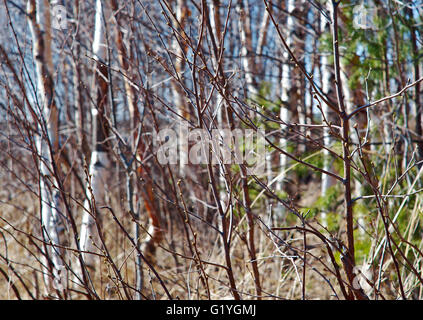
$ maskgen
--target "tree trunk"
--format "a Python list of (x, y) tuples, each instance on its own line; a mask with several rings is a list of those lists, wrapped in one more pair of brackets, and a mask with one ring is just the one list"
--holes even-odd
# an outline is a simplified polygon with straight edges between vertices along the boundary
[[(334, 91), (332, 86), (334, 79), (333, 69), (330, 64), (328, 60), (328, 53), (324, 52), (321, 56), (321, 88), (323, 93), (328, 97), (332, 99), (334, 98)], [(333, 178), (327, 175), (322, 175), (322, 181), (321, 192), (322, 196), (326, 195), (327, 191), (335, 182)], [(330, 130), (326, 123), (323, 123), (325, 126), (323, 130), (323, 145), (327, 148), (331, 148), (332, 140)], [(321, 106), (323, 114), (325, 118), (329, 123), (334, 121), (335, 117), (334, 113), (324, 101)], [(323, 152), (324, 161), (323, 168), (326, 171), (331, 171), (332, 161), (333, 161), (331, 157), (330, 152), (324, 149)], [(324, 33), (329, 32), (329, 24), (321, 14), (321, 32)]]
[(74, 40), (74, 47), (73, 74), (73, 86), (74, 90), (75, 112), (75, 121), (77, 141), (79, 150), (81, 150), (83, 157), (89, 158), (89, 146), (88, 144), (85, 129), (86, 131), (86, 110), (83, 98), (82, 73), (80, 62), (81, 53), (80, 44), (81, 38), (79, 34), (80, 28), (79, 24), (80, 6), (80, 0), (75, 0), (74, 3), (75, 29)]
[[(247, 93), (246, 96), (251, 100), (256, 99), (258, 93), (256, 80), (255, 77), (256, 72), (255, 67), (255, 59), (252, 42), (252, 38), (251, 25), (249, 5), (247, 0), (247, 5), (243, 4), (245, 0), (238, 0), (237, 9), (239, 16), (239, 25), (241, 45), (241, 63), (244, 74), (245, 84), (246, 89)], [(250, 113), (250, 116), (253, 120), (254, 116), (254, 113)]]
[(37, 147), (40, 158), (40, 196), (42, 235), (45, 242), (44, 249), (44, 266), (48, 268), (43, 271), (48, 293), (53, 289), (62, 294), (65, 290), (66, 270), (64, 266), (63, 253), (56, 245), (61, 245), (61, 235), (64, 229), (61, 199), (57, 181), (59, 173), (60, 163), (57, 157), (59, 153), (58, 110), (54, 97), (53, 68), (51, 45), (51, 33), (50, 10), (47, 0), (29, 0), (28, 5), (28, 15), (33, 45), (33, 57), (35, 62), (40, 112), (40, 129), (41, 135), (38, 140)]
[(101, 206), (105, 205), (106, 186), (110, 168), (110, 161), (107, 153), (106, 140), (108, 136), (108, 124), (105, 116), (108, 93), (108, 73), (106, 65), (106, 43), (104, 38), (106, 25), (104, 20), (103, 3), (101, 0), (96, 0), (95, 27), (93, 44), (92, 46), (95, 63), (93, 77), (92, 92), (96, 94), (96, 104), (92, 106), (91, 113), (92, 113), (93, 147), (89, 169), (89, 174), (87, 188), (87, 194), (88, 198), (84, 204), (84, 210), (80, 235), (80, 247), (83, 252), (83, 257), (85, 262), (88, 267), (94, 268), (95, 264), (94, 255), (87, 252), (97, 252), (102, 245), (99, 242), (99, 236), (98, 232), (101, 225)]
[[(289, 54), (287, 50), (283, 49), (283, 64), (281, 72), (281, 81), (280, 85), (281, 91), (281, 97), (280, 118), (283, 123), (290, 123), (292, 113), (291, 104), (290, 93), (292, 89), (292, 67)], [(295, 25), (293, 16), (291, 14), (295, 9), (295, 0), (286, 0), (286, 13), (287, 11), (285, 34), (286, 43), (291, 49), (293, 44), (293, 37)], [(288, 161), (288, 157), (284, 154), (280, 153), (280, 176), (277, 183), (277, 190), (282, 191), (283, 189), (283, 181), (285, 177), (284, 171), (287, 169)], [(281, 129), (282, 131), (282, 136), (279, 143), (282, 149), (287, 150), (288, 134), (288, 127), (282, 123)], [(282, 206), (279, 206), (281, 212), (277, 215), (281, 215), (284, 210)]]
[(179, 137), (179, 172), (182, 177), (184, 177), (189, 174), (187, 166), (188, 162), (189, 147), (185, 144), (188, 139), (186, 129), (188, 126), (187, 122), (191, 119), (190, 111), (186, 102), (184, 87), (185, 85), (185, 61), (188, 50), (188, 46), (186, 42), (185, 26), (189, 12), (184, 0), (175, 0), (174, 7), (175, 16), (172, 22), (174, 31), (172, 43), (172, 48), (174, 56), (173, 63), (175, 70), (175, 77), (177, 78), (172, 81), (173, 91), (173, 100), (179, 115), (182, 118), (178, 118), (180, 134), (184, 136)]

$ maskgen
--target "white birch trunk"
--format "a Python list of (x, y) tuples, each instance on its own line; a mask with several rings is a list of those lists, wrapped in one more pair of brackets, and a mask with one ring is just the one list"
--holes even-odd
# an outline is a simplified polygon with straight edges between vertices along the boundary
[[(254, 99), (258, 93), (254, 77), (255, 73), (255, 63), (253, 53), (254, 53), (252, 43), (251, 25), (249, 8), (247, 0), (247, 5), (244, 4), (244, 0), (238, 0), (237, 10), (239, 14), (239, 26), (241, 45), (241, 62), (242, 68), (244, 72), (245, 85), (247, 90), (247, 94), (250, 99)], [(254, 117), (254, 113), (249, 116)]]
[[(292, 107), (296, 112), (298, 116), (298, 123), (302, 124), (306, 124), (306, 114), (305, 97), (306, 83), (303, 75), (300, 69), (296, 67), (292, 72), (293, 73), (294, 89), (292, 95), (294, 99)], [(297, 18), (296, 26), (295, 24), (292, 37), (293, 47), (292, 49), (298, 60), (301, 63), (305, 66), (305, 44), (307, 36), (303, 29), (305, 27), (303, 22)], [(295, 14), (302, 16), (307, 19), (306, 1), (304, 0), (296, 1), (295, 2)], [(306, 152), (306, 146), (304, 143), (300, 143), (297, 150), (301, 153)], [(304, 128), (300, 126), (297, 130), (302, 133), (305, 134)]]
[[(281, 82), (281, 98), (282, 102), (280, 110), (280, 120), (285, 123), (290, 123), (291, 112), (289, 108), (290, 106), (290, 99), (289, 95), (292, 87), (292, 68), (290, 64), (291, 57), (286, 49), (283, 49), (283, 59), (284, 63), (282, 67)], [(287, 0), (286, 5), (286, 10), (288, 13), (286, 21), (286, 27), (285, 40), (289, 48), (291, 48), (293, 43), (292, 34), (294, 31), (294, 22), (293, 18), (290, 14), (295, 8), (295, 0)], [(277, 184), (277, 191), (283, 191), (283, 181), (285, 177), (284, 171), (286, 170), (288, 163), (288, 158), (285, 154), (280, 154), (280, 172)], [(287, 147), (287, 140), (284, 136), (287, 131), (287, 127), (283, 124), (281, 127), (282, 132), (282, 136), (280, 140), (280, 147), (285, 151)]]
[[(261, 77), (265, 76), (264, 75), (263, 62), (263, 58), (262, 56), (264, 48), (267, 42), (267, 38), (268, 30), (270, 22), (270, 16), (268, 11), (264, 10), (262, 21), (259, 31), (257, 44), (256, 55), (257, 63), (256, 72), (259, 71)], [(270, 184), (274, 177), (272, 169), (272, 153), (267, 152), (265, 157), (266, 165), (266, 169), (267, 183)], [(272, 10), (272, 4), (269, 0), (269, 10)]]
[[(94, 148), (91, 157), (89, 169), (90, 178), (87, 187), (87, 195), (89, 200), (85, 200), (80, 236), (80, 248), (83, 252), (83, 259), (87, 266), (93, 268), (95, 264), (95, 255), (86, 252), (97, 252), (101, 245), (99, 242), (99, 237), (97, 225), (100, 221), (100, 207), (105, 204), (107, 179), (110, 168), (110, 161), (106, 151), (102, 144), (104, 140), (101, 133), (102, 131), (100, 118), (104, 115), (100, 114), (104, 109), (99, 106), (93, 105), (91, 110), (93, 122)], [(104, 37), (105, 33), (105, 24), (103, 12), (103, 4), (101, 0), (96, 0), (95, 27), (93, 45), (93, 59), (98, 62), (106, 60), (106, 46)], [(98, 95), (97, 102), (104, 104), (107, 99), (107, 90), (98, 89)], [(100, 80), (95, 82), (95, 90), (97, 86), (101, 87), (98, 82), (102, 81), (98, 64), (96, 65), (94, 77)]]
[[(291, 103), (290, 94), (292, 89), (293, 77), (292, 68), (290, 64), (291, 58), (289, 53), (284, 47), (282, 50), (283, 63), (281, 73), (281, 81), (280, 86), (281, 90), (280, 95), (281, 96), (280, 119), (283, 123), (290, 123), (292, 113), (290, 109)], [(292, 50), (293, 41), (292, 37), (294, 32), (294, 20), (291, 14), (295, 8), (295, 0), (287, 0), (285, 4), (287, 15), (285, 26), (285, 40), (288, 47)], [(289, 160), (287, 156), (281, 153), (279, 156), (279, 172), (276, 184), (276, 191), (283, 191), (283, 182), (286, 175), (285, 170), (287, 169)], [(288, 131), (286, 124), (281, 124), (281, 137), (279, 141), (279, 145), (282, 150), (287, 151), (288, 144), (288, 140), (286, 136)], [(282, 219), (285, 213), (285, 208), (280, 204), (278, 204), (275, 217), (278, 220)]]
[[(57, 186), (56, 177), (52, 175), (53, 169), (51, 153), (58, 155), (58, 112), (53, 95), (54, 90), (52, 77), (53, 73), (53, 67), (51, 45), (51, 34), (50, 11), (49, 5), (47, 0), (30, 0), (27, 7), (30, 27), (33, 45), (33, 55), (36, 69), (37, 85), (37, 94), (40, 104), (39, 114), (46, 127), (40, 126), (41, 135), (38, 139), (37, 144), (37, 148), (40, 158), (40, 188), (42, 233), (44, 241), (47, 243), (45, 247), (46, 251), (42, 261), (45, 267), (50, 266), (50, 268), (43, 269), (46, 286), (49, 294), (53, 288), (63, 293), (65, 289), (66, 270), (64, 266), (63, 256), (61, 250), (56, 246), (61, 244), (59, 233), (63, 232), (63, 225), (60, 196)], [(53, 277), (50, 276), (52, 271)], [(58, 163), (55, 164), (59, 167)]]
[[(95, 205), (97, 212), (93, 212), (92, 208), (93, 202), (86, 200), (84, 203), (84, 211), (82, 221), (80, 236), (80, 250), (86, 252), (98, 252), (98, 248), (102, 248), (99, 242), (99, 236), (96, 224), (100, 222), (100, 218), (99, 213), (102, 212), (98, 208), (105, 204), (106, 189), (108, 174), (110, 163), (107, 153), (102, 151), (92, 151), (91, 160), (89, 170), (91, 178), (91, 182), (92, 194), (88, 193), (88, 197), (93, 197), (95, 200)], [(94, 268), (95, 264), (95, 255), (87, 253), (83, 253), (84, 262), (89, 267)]]
[[(331, 65), (328, 60), (328, 53), (323, 53), (321, 57), (321, 88), (323, 93), (328, 96), (331, 96), (332, 86), (331, 82), (332, 74)], [(324, 197), (329, 189), (335, 182), (333, 178), (327, 175), (322, 174), (321, 191), (321, 195)], [(332, 163), (331, 155), (328, 150), (324, 149), (323, 152), (323, 169), (327, 171), (332, 171), (331, 165)], [(330, 135), (330, 131), (328, 127), (323, 127), (323, 145), (327, 148), (331, 148), (332, 140)], [(322, 111), (327, 121), (330, 122), (331, 120), (331, 110), (326, 103), (322, 102)], [(328, 32), (328, 23), (321, 14), (321, 33)], [(326, 212), (322, 211), (322, 222), (326, 227), (327, 223)], [(325, 123), (322, 124), (326, 125)]]
[[(183, 178), (187, 173), (187, 169), (186, 167), (189, 161), (188, 157), (189, 151), (189, 147), (187, 144), (188, 137), (186, 132), (187, 126), (186, 120), (178, 118), (179, 123), (179, 132), (181, 135), (178, 140), (179, 156), (179, 173)], [(184, 54), (186, 54), (187, 50), (186, 44), (184, 43), (184, 39), (180, 39), (178, 33), (173, 34), (172, 49), (175, 55), (174, 60), (174, 64), (177, 77), (180, 82), (184, 83), (184, 77), (185, 59)], [(188, 120), (190, 118), (185, 99), (185, 92), (178, 81), (173, 81), (173, 102), (177, 109), (180, 116)], [(182, 36), (184, 33), (186, 8), (186, 4), (184, 0), (175, 0), (175, 15), (176, 21), (173, 21), (173, 26)]]
[[(331, 85), (330, 81), (331, 77), (330, 65), (328, 61), (328, 55), (325, 53), (323, 53), (321, 59), (321, 88), (324, 94), (328, 95), (331, 89)], [(325, 195), (328, 189), (332, 185), (331, 178), (327, 175), (322, 175), (322, 188), (321, 192), (323, 197)], [(330, 131), (328, 127), (324, 127), (323, 132), (323, 143), (326, 148), (328, 148), (331, 146), (332, 140), (330, 136)], [(330, 166), (331, 160), (329, 151), (323, 149), (324, 162), (323, 169), (327, 171), (331, 169)], [(327, 121), (330, 121), (328, 117), (329, 117), (330, 109), (325, 103), (322, 103), (322, 110), (325, 117)], [(322, 17), (321, 27), (322, 25), (322, 33), (326, 30), (326, 22)]]
[[(268, 10), (264, 10), (262, 23), (261, 24), (260, 30), (258, 35), (257, 48), (256, 52), (259, 60), (261, 61), (263, 60), (261, 56), (263, 53), (263, 51), (267, 41), (268, 27), (269, 29), (270, 20), (270, 16)], [(270, 0), (268, 6), (270, 11), (272, 11), (272, 3)], [(260, 62), (260, 70), (263, 67)]]

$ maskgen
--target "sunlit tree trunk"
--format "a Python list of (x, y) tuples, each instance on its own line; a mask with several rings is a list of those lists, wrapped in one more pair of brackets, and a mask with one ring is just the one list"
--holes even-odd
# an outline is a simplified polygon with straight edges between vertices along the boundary
[[(262, 56), (267, 42), (269, 26), (270, 22), (270, 16), (268, 11), (264, 9), (261, 25), (258, 31), (258, 36), (256, 53), (257, 59), (257, 71), (259, 71), (261, 77), (265, 76), (264, 75), (264, 64), (263, 66), (264, 57)], [(272, 11), (272, 1), (268, 1), (268, 7), (270, 11), (271, 13)]]
[[(103, 1), (97, 0), (96, 4), (95, 23), (94, 38), (92, 47), (93, 51), (93, 58), (95, 62), (92, 91), (96, 97), (95, 103), (91, 108), (92, 118), (93, 149), (91, 155), (87, 188), (87, 194), (88, 198), (85, 202), (80, 235), (80, 247), (82, 251), (92, 252), (96, 252), (101, 246), (98, 233), (101, 219), (101, 206), (105, 205), (106, 188), (108, 175), (110, 168), (110, 161), (107, 153), (106, 142), (108, 135), (108, 125), (105, 117), (106, 107), (108, 98), (108, 73), (106, 65), (106, 61), (107, 55), (105, 37), (105, 27)], [(95, 256), (89, 253), (84, 253), (83, 256), (86, 265), (93, 268), (95, 264)]]
[[(250, 12), (248, 2), (245, 4), (245, 0), (238, 0), (237, 9), (239, 16), (239, 26), (241, 45), (240, 53), (241, 55), (241, 63), (244, 74), (245, 83), (245, 87), (247, 92), (247, 96), (253, 101), (256, 97), (258, 92), (257, 87), (255, 76), (256, 72), (255, 67), (255, 55), (253, 50)], [(250, 117), (254, 117), (254, 113), (250, 113)]]
[(84, 157), (89, 157), (89, 146), (87, 140), (85, 129), (86, 129), (86, 109), (83, 97), (82, 72), (80, 62), (81, 53), (80, 40), (81, 42), (79, 21), (80, 13), (80, 6), (81, 4), (79, 0), (74, 1), (73, 11), (75, 18), (75, 31), (74, 35), (75, 39), (74, 46), (73, 74), (73, 87), (74, 91), (75, 111), (75, 118), (76, 134), (78, 146), (82, 153)]
[[(350, 88), (348, 80), (352, 77), (352, 71), (358, 62), (359, 57), (355, 54), (350, 61), (341, 60), (341, 77), (343, 85), (344, 97), (345, 104), (348, 112), (350, 112), (355, 108), (364, 105), (365, 101), (363, 89), (360, 83), (357, 83), (354, 89)], [(355, 132), (352, 132), (351, 137), (352, 142), (358, 147), (359, 143), (363, 144), (366, 130), (367, 128), (367, 114), (364, 110), (356, 115), (353, 120), (353, 126), (355, 126)], [(367, 169), (371, 171), (370, 161), (367, 160), (369, 156), (368, 151), (370, 151), (370, 138), (368, 138), (366, 145), (361, 148), (360, 152), (356, 152), (355, 161), (360, 164), (360, 159), (359, 155), (362, 154)], [(363, 189), (363, 184), (361, 179), (354, 179), (354, 189), (353, 196), (358, 197), (362, 195)], [(362, 213), (359, 211), (358, 218), (359, 231), (364, 235), (365, 229), (365, 222)]]
[[(258, 30), (257, 38), (258, 38), (257, 42), (256, 55), (256, 66), (255, 68), (257, 73), (257, 78), (259, 82), (263, 81), (265, 76), (263, 52), (267, 42), (268, 32), (270, 21), (270, 16), (268, 11), (264, 10), (261, 24)], [(265, 157), (266, 165), (266, 170), (267, 182), (270, 183), (274, 176), (272, 165), (272, 152), (267, 152)], [(272, 3), (273, 2), (269, 1), (268, 6), (270, 12), (272, 12)]]
[(58, 110), (54, 97), (53, 68), (51, 45), (51, 23), (49, 3), (45, 0), (30, 0), (28, 4), (28, 15), (33, 45), (33, 55), (36, 71), (40, 121), (39, 129), (41, 135), (38, 140), (37, 150), (40, 157), (40, 199), (42, 232), (43, 238), (46, 243), (43, 262), (47, 268), (43, 270), (48, 291), (55, 289), (60, 292), (65, 291), (66, 270), (64, 266), (63, 253), (56, 245), (61, 245), (60, 235), (64, 227), (60, 194), (57, 181), (59, 177), (60, 163), (58, 158), (59, 152), (59, 136), (58, 125), (59, 121)]
[(185, 176), (188, 172), (187, 165), (189, 161), (188, 157), (189, 151), (189, 147), (186, 143), (187, 139), (187, 131), (188, 125), (187, 121), (191, 119), (190, 111), (186, 102), (185, 92), (183, 87), (185, 84), (185, 77), (186, 55), (188, 51), (188, 47), (186, 42), (185, 25), (187, 20), (188, 10), (186, 2), (183, 0), (174, 0), (174, 10), (175, 16), (173, 20), (173, 27), (175, 31), (172, 42), (172, 50), (174, 54), (173, 58), (176, 75), (176, 79), (172, 81), (173, 91), (173, 104), (175, 105), (179, 115), (182, 118), (178, 118), (180, 131), (179, 132), (180, 136), (178, 140), (179, 144), (179, 166), (181, 176)]
[[(392, 139), (391, 138), (392, 128), (389, 122), (388, 115), (392, 109), (392, 101), (388, 101), (381, 109), (377, 111), (379, 115), (383, 130), (381, 130), (379, 136), (382, 141), (385, 153), (387, 155), (390, 153), (392, 145), (389, 143)], [(384, 60), (385, 60), (383, 64), (384, 68), (383, 73), (383, 78), (382, 91), (384, 95), (388, 95), (392, 92), (391, 83), (391, 77), (389, 56), (393, 55), (392, 49), (387, 38), (383, 40), (384, 54)], [(373, 99), (377, 89), (375, 85), (372, 92), (368, 92), (367, 102)], [(377, 152), (377, 146), (372, 144), (371, 149), (372, 152)]]
[[(283, 123), (291, 123), (291, 100), (290, 95), (293, 83), (292, 76), (292, 71), (291, 58), (287, 50), (283, 49), (283, 64), (281, 72), (281, 82), (280, 86), (281, 90), (281, 99), (280, 118)], [(286, 8), (287, 16), (285, 25), (286, 25), (284, 36), (288, 47), (292, 48), (293, 42), (293, 37), (295, 25), (293, 16), (291, 14), (295, 9), (295, 0), (286, 0)], [(280, 154), (280, 172), (277, 184), (277, 190), (283, 191), (283, 181), (285, 177), (284, 171), (287, 169), (288, 161), (288, 157), (284, 154)], [(282, 132), (282, 136), (279, 143), (282, 149), (286, 150), (288, 146), (287, 143), (288, 128), (284, 124), (281, 126)]]
[[(332, 68), (328, 58), (329, 56), (327, 52), (323, 52), (320, 59), (321, 69), (321, 86), (322, 92), (330, 98), (334, 97), (333, 83), (334, 77)], [(324, 174), (322, 175), (321, 190), (321, 196), (326, 196), (328, 189), (335, 184), (334, 178)], [(328, 150), (324, 149), (323, 152), (323, 169), (327, 171), (332, 171), (333, 158)], [(324, 126), (323, 131), (323, 145), (327, 148), (331, 148), (332, 140), (330, 130), (327, 123), (323, 122)], [(333, 112), (326, 103), (322, 102), (321, 105), (322, 111), (326, 121), (330, 123), (334, 118)], [(321, 14), (321, 32), (325, 33), (329, 32), (329, 23)], [(322, 222), (326, 225), (326, 212), (322, 212)]]
[[(307, 38), (305, 30), (306, 26), (308, 7), (305, 0), (301, 0), (299, 1), (295, 1), (295, 9), (291, 13), (294, 17), (296, 22), (293, 27), (294, 31), (291, 37), (292, 39), (292, 50), (298, 61), (304, 69), (305, 65), (305, 45)], [(294, 117), (293, 118), (301, 124), (306, 124), (306, 111), (305, 96), (306, 84), (304, 74), (298, 66), (293, 66), (291, 73), (291, 77), (293, 84), (290, 95), (291, 103), (290, 107), (291, 107)], [(306, 151), (306, 147), (305, 143), (299, 143), (296, 150), (301, 154)], [(304, 128), (300, 126), (297, 130), (304, 133)]]

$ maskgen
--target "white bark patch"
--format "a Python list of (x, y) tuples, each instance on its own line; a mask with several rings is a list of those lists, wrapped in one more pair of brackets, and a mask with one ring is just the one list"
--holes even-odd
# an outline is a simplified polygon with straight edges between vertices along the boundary
[(103, 25), (104, 21), (103, 16), (103, 11), (102, 2), (101, 0), (97, 0), (96, 3), (95, 26), (95, 30), (92, 48), (93, 48), (94, 55), (94, 59), (99, 60), (101, 60), (105, 58), (106, 54), (106, 46), (104, 42), (104, 34)]
[(44, 240), (47, 244), (43, 264), (49, 266), (49, 257), (52, 264), (52, 268), (53, 278), (49, 269), (43, 270), (44, 278), (47, 288), (52, 286), (60, 291), (63, 291), (66, 277), (66, 271), (60, 250), (58, 246), (61, 243), (59, 235), (63, 230), (61, 207), (61, 200), (57, 184), (56, 178), (52, 175), (53, 169), (50, 146), (54, 148), (59, 139), (57, 127), (58, 117), (57, 110), (53, 100), (53, 83), (47, 80), (52, 77), (53, 64), (51, 51), (50, 8), (47, 0), (28, 1), (28, 13), (35, 12), (35, 16), (29, 14), (29, 24), (32, 37), (33, 57), (35, 62), (37, 82), (37, 93), (39, 104), (38, 116), (46, 122), (46, 128), (40, 127), (40, 132), (44, 132), (37, 139), (37, 149), (40, 161), (40, 190), (42, 235)]
[[(281, 100), (286, 105), (282, 105), (280, 109), (280, 118), (282, 122), (288, 123), (290, 119), (290, 111), (288, 108), (289, 100), (289, 93), (292, 87), (292, 81), (291, 77), (292, 69), (289, 63), (290, 59), (290, 56), (287, 50), (284, 49), (283, 52), (284, 63), (282, 67), (281, 86)], [(288, 164), (288, 160), (287, 156), (281, 153), (279, 161), (280, 161), (280, 167), (281, 173), (278, 180), (277, 184), (276, 189), (280, 191), (283, 189), (283, 179), (285, 178), (285, 174), (281, 174), (286, 170)], [(291, 15), (288, 14), (286, 24), (286, 42), (289, 47), (292, 47), (293, 40), (292, 39), (292, 33), (294, 30), (294, 21)], [(287, 147), (287, 139), (282, 135), (280, 142), (280, 147), (285, 151)], [(293, 0), (289, 0), (287, 4), (287, 11), (292, 12), (295, 8), (294, 2)], [(287, 127), (282, 125), (282, 130)]]
[[(321, 73), (322, 77), (321, 82), (321, 88), (324, 94), (328, 94), (331, 89), (330, 77), (331, 73), (327, 54), (323, 53), (321, 59)], [(329, 188), (330, 186), (334, 184), (333, 178), (327, 175), (323, 174), (322, 177), (321, 193), (323, 197)], [(323, 127), (323, 143), (326, 148), (330, 148), (332, 141), (330, 134), (330, 131), (328, 127)], [(323, 152), (324, 160), (323, 169), (326, 171), (330, 171), (331, 162), (329, 150), (324, 149)], [(329, 117), (330, 109), (324, 101), (322, 104), (322, 110), (326, 118), (326, 120), (330, 121)], [(326, 22), (322, 17), (321, 26), (321, 31), (324, 32), (326, 31)], [(325, 213), (323, 213), (322, 216), (325, 224)]]
[[(92, 154), (89, 170), (91, 177), (91, 181), (92, 195), (87, 195), (90, 197), (94, 197), (94, 202), (90, 198), (90, 201), (85, 201), (84, 206), (85, 209), (83, 214), (80, 237), (80, 248), (82, 251), (86, 251), (83, 255), (84, 261), (88, 266), (93, 267), (95, 262), (95, 255), (86, 252), (98, 252), (97, 248), (101, 247), (96, 222), (99, 223), (101, 218), (100, 215), (102, 210), (98, 208), (105, 205), (107, 180), (109, 176), (110, 165), (110, 161), (106, 152), (98, 151), (93, 151)], [(97, 212), (92, 212), (92, 210), (94, 203), (97, 210)]]

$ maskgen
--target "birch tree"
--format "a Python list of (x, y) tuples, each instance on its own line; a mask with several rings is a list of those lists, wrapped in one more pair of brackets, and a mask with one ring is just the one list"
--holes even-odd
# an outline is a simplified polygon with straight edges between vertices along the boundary
[[(320, 60), (321, 86), (322, 92), (326, 94), (329, 98), (334, 98), (334, 92), (332, 84), (334, 79), (333, 70), (329, 62), (329, 57), (327, 52), (323, 52)], [(330, 123), (334, 121), (334, 116), (333, 112), (326, 103), (322, 103), (321, 108), (322, 108), (323, 122), (324, 125), (323, 130), (323, 145), (327, 148), (331, 148), (332, 146)], [(334, 185), (335, 182), (333, 178), (327, 175), (322, 175), (321, 190), (322, 196), (325, 196), (329, 188)], [(331, 170), (333, 161), (331, 157), (330, 153), (327, 149), (323, 149), (323, 155), (324, 159), (323, 164), (323, 169), (327, 171)], [(329, 23), (325, 17), (322, 14), (320, 20), (321, 32), (323, 34), (330, 32), (329, 27)]]
[(248, 97), (253, 101), (256, 97), (258, 92), (257, 87), (257, 83), (255, 77), (256, 72), (255, 67), (255, 54), (253, 48), (252, 38), (251, 21), (251, 17), (249, 5), (248, 0), (246, 4), (244, 0), (238, 0), (237, 6), (237, 10), (239, 15), (239, 30), (241, 46), (240, 52), (241, 58), (241, 63), (243, 71), (243, 75), (245, 80), (245, 85)]
[[(304, 0), (295, 2), (295, 8), (289, 13), (295, 17), (295, 21), (293, 34), (291, 34), (292, 40), (292, 50), (297, 60), (302, 65), (303, 69), (305, 65), (305, 57), (306, 55), (305, 44), (307, 40), (305, 27), (307, 23), (308, 7), (308, 2)], [(306, 124), (306, 113), (305, 92), (306, 88), (305, 81), (305, 77), (300, 67), (294, 64), (294, 68), (292, 70), (292, 78), (293, 86), (291, 90), (291, 106), (293, 114), (300, 124)], [(305, 144), (302, 143), (298, 145), (298, 151), (301, 153), (306, 151)], [(301, 132), (304, 130), (300, 126), (299, 131)]]
[[(283, 49), (283, 63), (281, 73), (281, 81), (280, 85), (281, 95), (281, 101), (280, 116), (281, 122), (285, 124), (289, 123), (292, 115), (291, 110), (291, 101), (290, 94), (293, 83), (292, 78), (292, 67), (289, 52)], [(294, 30), (295, 26), (292, 14), (295, 8), (295, 2), (292, 0), (286, 0), (286, 10), (287, 14), (286, 21), (286, 27), (285, 31), (286, 43), (288, 47), (292, 47)], [(280, 172), (277, 187), (278, 190), (283, 190), (283, 181), (285, 177), (285, 170), (287, 169), (288, 157), (282, 153), (280, 155)], [(287, 132), (286, 127), (282, 124), (282, 131), (283, 133), (279, 143), (283, 149), (286, 149), (288, 145)]]
[(88, 172), (87, 193), (88, 198), (85, 202), (80, 235), (80, 247), (83, 252), (83, 257), (87, 266), (94, 268), (95, 264), (95, 256), (89, 252), (97, 252), (98, 248), (103, 247), (99, 241), (99, 236), (101, 217), (101, 206), (105, 205), (107, 182), (111, 163), (108, 154), (106, 145), (109, 134), (108, 124), (105, 115), (106, 115), (108, 98), (108, 89), (107, 50), (105, 35), (105, 10), (103, 0), (96, 0), (95, 22), (94, 37), (92, 46), (93, 58), (95, 62), (93, 76), (92, 91), (96, 97), (95, 102), (91, 108), (92, 122), (93, 148)]
[(179, 131), (182, 136), (179, 140), (180, 170), (180, 175), (183, 176), (190, 173), (190, 171), (186, 166), (188, 163), (189, 145), (185, 145), (188, 138), (186, 130), (188, 126), (188, 122), (191, 118), (189, 106), (186, 102), (185, 85), (186, 87), (185, 78), (186, 56), (188, 52), (187, 37), (185, 32), (185, 28), (189, 12), (186, 2), (183, 0), (176, 0), (171, 3), (173, 6), (175, 14), (172, 14), (173, 31), (172, 50), (174, 57), (173, 62), (175, 74), (175, 78), (172, 82), (173, 88), (173, 101), (178, 111), (180, 127)]
[(66, 271), (64, 267), (63, 253), (57, 246), (61, 245), (60, 233), (64, 231), (62, 206), (57, 178), (60, 170), (59, 139), (59, 111), (55, 101), (53, 77), (53, 63), (51, 45), (51, 22), (49, 2), (45, 0), (29, 0), (27, 9), (32, 38), (33, 56), (35, 63), (35, 72), (37, 80), (39, 124), (40, 135), (37, 142), (37, 150), (39, 154), (40, 168), (40, 178), (39, 182), (40, 194), (41, 218), (42, 235), (45, 242), (44, 249), (44, 263), (47, 268), (44, 272), (44, 277), (49, 290), (56, 289), (62, 292), (65, 288)]

